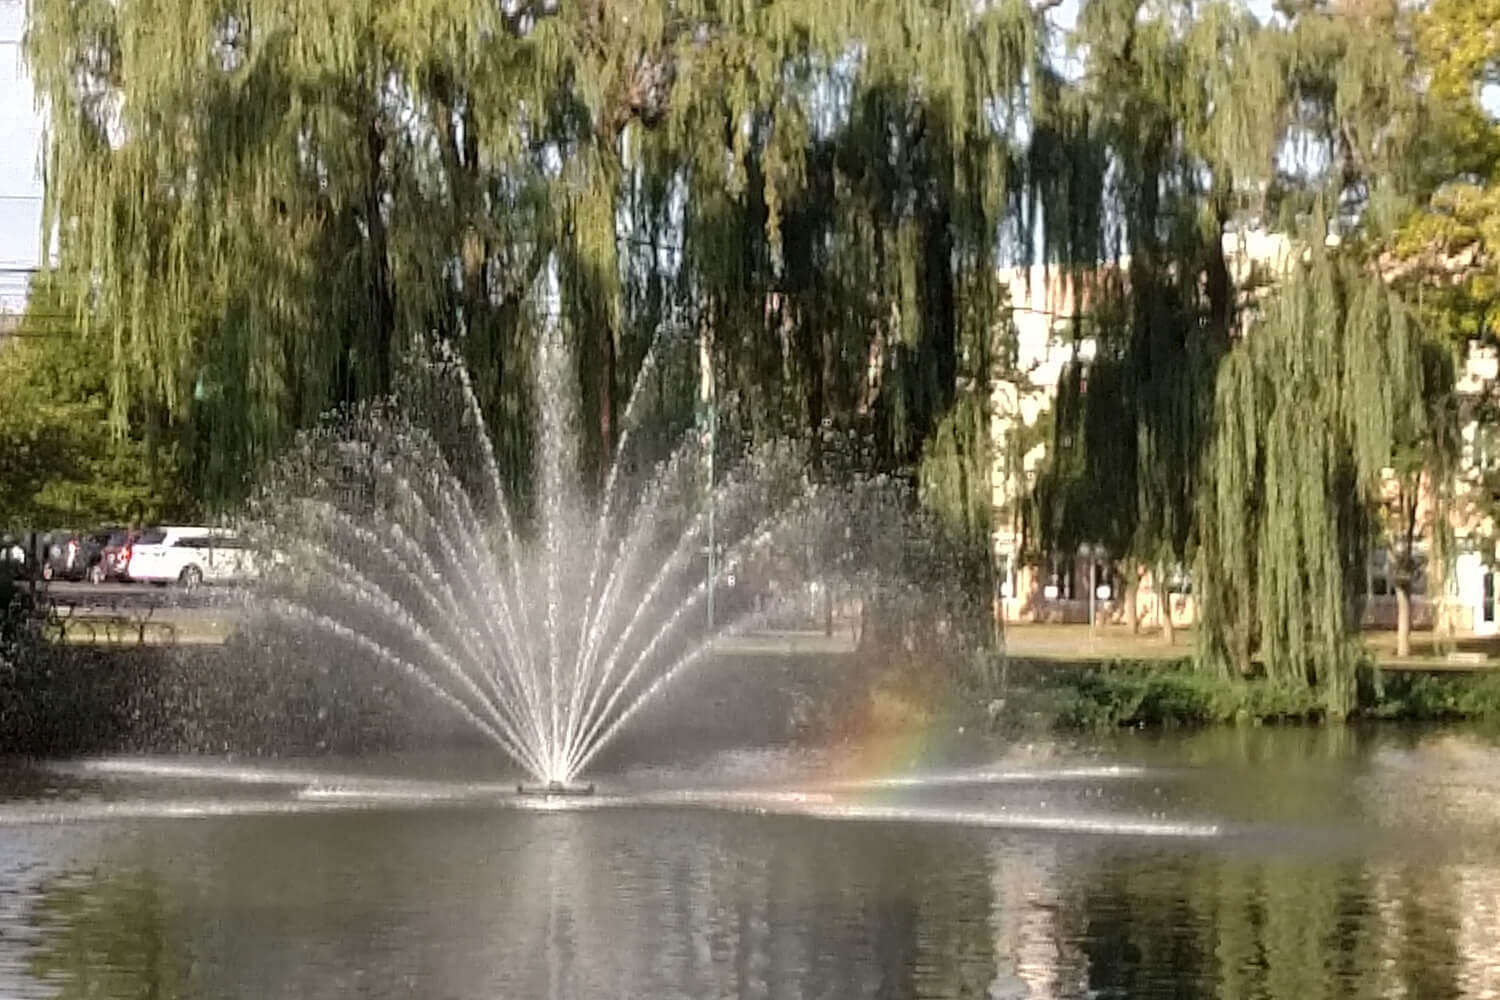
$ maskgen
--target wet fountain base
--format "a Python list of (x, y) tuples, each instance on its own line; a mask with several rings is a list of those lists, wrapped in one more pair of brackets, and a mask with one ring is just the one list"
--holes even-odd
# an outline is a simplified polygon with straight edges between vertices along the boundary
[(545, 784), (516, 784), (516, 794), (526, 796), (588, 796), (594, 794), (595, 786), (591, 783), (587, 785), (571, 785), (558, 781), (553, 781)]

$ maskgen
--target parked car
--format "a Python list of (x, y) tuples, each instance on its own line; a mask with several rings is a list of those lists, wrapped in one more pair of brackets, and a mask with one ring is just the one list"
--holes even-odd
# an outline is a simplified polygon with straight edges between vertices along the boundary
[(254, 578), (257, 574), (257, 556), (238, 536), (221, 529), (192, 526), (170, 526), (144, 530), (127, 548), (125, 572), (129, 579), (163, 585), (176, 582), (191, 589), (206, 583), (232, 583)]
[(97, 580), (93, 574), (89, 577), (93, 582), (101, 583), (107, 580), (130, 580), (127, 569), (131, 554), (132, 545), (139, 536), (139, 531), (117, 530), (109, 533), (101, 549), (100, 572)]
[(25, 544), (20, 538), (4, 534), (0, 539), (0, 565), (4, 566), (11, 575), (16, 576), (24, 575), (30, 562)]
[(49, 545), (41, 567), (42, 578), (46, 580), (64, 580), (77, 581), (89, 579), (95, 582), (103, 582), (107, 571), (101, 565), (104, 547), (110, 536), (108, 530), (91, 533), (66, 534), (55, 537)]

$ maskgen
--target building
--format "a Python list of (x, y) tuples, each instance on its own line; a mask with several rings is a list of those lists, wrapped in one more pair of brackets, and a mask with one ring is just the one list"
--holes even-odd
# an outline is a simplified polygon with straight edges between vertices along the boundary
[[(1462, 449), (1457, 480), (1453, 485), (1452, 530), (1458, 549), (1438, 619), (1453, 630), (1482, 634), (1500, 633), (1497, 617), (1496, 526), (1489, 512), (1491, 477), (1500, 472), (1500, 436), (1471, 416), (1462, 427)], [(1493, 392), (1500, 381), (1500, 356), (1493, 347), (1471, 344), (1458, 387), (1460, 394), (1474, 401)]]
[[(991, 460), (990, 479), (994, 529), (992, 539), (1000, 580), (1001, 613), (1009, 620), (1042, 617), (1075, 617), (1073, 574), (1062, 574), (1062, 582), (1042, 579), (1036, 568), (1021, 564), (1021, 507), (1035, 482), (1038, 467), (1046, 455), (1047, 443), (1039, 440), (1017, 455), (1011, 446), (1017, 429), (1034, 427), (1052, 403), (1062, 371), (1075, 357), (1090, 358), (1095, 346), (1089, 338), (1076, 338), (1072, 322), (1087, 310), (1089, 282), (1080, 282), (1076, 274), (1040, 265), (1006, 271), (1002, 279), (1008, 290), (1015, 347), (1012, 370), (992, 381), (990, 405)], [(1051, 599), (1044, 596), (1049, 586), (1054, 588)], [(1041, 601), (1057, 602), (1044, 610)]]
[[(1089, 287), (1097, 283), (1097, 272), (1080, 282), (1075, 273), (1037, 266), (1009, 270), (1002, 278), (1008, 288), (1015, 339), (1015, 366), (992, 382), (990, 430), (993, 445), (990, 481), (995, 524), (992, 540), (1001, 580), (998, 611), (1009, 621), (1088, 621), (1090, 612), (1116, 618), (1123, 616), (1112, 563), (1105, 554), (1079, 553), (1041, 571), (1022, 563), (1020, 511), (1047, 451), (1047, 441), (1035, 440), (1019, 455), (1010, 446), (1019, 427), (1032, 427), (1052, 404), (1063, 367), (1075, 359), (1087, 361), (1095, 350), (1091, 339), (1075, 337), (1074, 319), (1088, 310)], [(1418, 538), (1414, 548), (1420, 567), (1414, 584), (1413, 621), (1418, 628), (1441, 623), (1457, 632), (1500, 633), (1494, 523), (1484, 510), (1488, 474), (1500, 474), (1500, 435), (1494, 439), (1472, 418), (1462, 430), (1464, 446), (1454, 496), (1452, 528), (1459, 546), (1455, 564), (1440, 599), (1429, 598), (1425, 571), (1426, 539)], [(1225, 234), (1223, 252), (1243, 302), (1271, 283), (1297, 256), (1294, 243), (1285, 235), (1261, 231)], [(1170, 606), (1174, 624), (1191, 624), (1195, 608), (1185, 573), (1161, 589), (1148, 573), (1138, 587), (1137, 609), (1143, 623), (1158, 622), (1165, 607)], [(1396, 615), (1391, 552), (1383, 546), (1372, 553), (1367, 575), (1366, 625), (1394, 628)], [(1492, 349), (1475, 346), (1466, 358), (1458, 390), (1473, 398), (1490, 391), (1500, 382), (1500, 356)]]

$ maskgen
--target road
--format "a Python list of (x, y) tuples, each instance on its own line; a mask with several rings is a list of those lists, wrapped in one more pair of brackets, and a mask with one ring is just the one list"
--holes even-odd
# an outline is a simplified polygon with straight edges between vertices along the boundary
[[(139, 642), (141, 623), (146, 623), (145, 640), (151, 643), (163, 641), (196, 642), (224, 641), (241, 619), (243, 607), (236, 589), (207, 586), (191, 592), (179, 586), (156, 587), (148, 584), (52, 582), (44, 592), (55, 608), (54, 619), (61, 623), (69, 642)], [(830, 637), (820, 631), (770, 630), (721, 637), (713, 643), (718, 654), (732, 655), (821, 656), (848, 654), (856, 648), (848, 627), (841, 627)]]

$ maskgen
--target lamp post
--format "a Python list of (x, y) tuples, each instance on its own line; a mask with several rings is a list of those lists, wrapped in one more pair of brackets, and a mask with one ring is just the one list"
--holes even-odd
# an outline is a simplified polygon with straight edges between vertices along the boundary
[(708, 633), (712, 633), (715, 617), (714, 599), (716, 566), (715, 507), (716, 500), (714, 486), (716, 437), (716, 397), (713, 367), (711, 334), (706, 329), (699, 339), (700, 383), (700, 399), (706, 451), (706, 520), (707, 536), (706, 587), (706, 622)]
[(710, 634), (714, 628), (715, 612), (714, 604), (716, 567), (715, 510), (716, 499), (714, 485), (716, 438), (716, 405), (711, 395), (707, 405), (707, 494), (707, 576), (708, 586), (706, 602), (707, 626)]
[(1095, 617), (1096, 588), (1096, 564), (1095, 559), (1100, 551), (1100, 547), (1087, 543), (1080, 545), (1078, 551), (1088, 561), (1088, 609), (1089, 639), (1092, 644), (1096, 637)]

